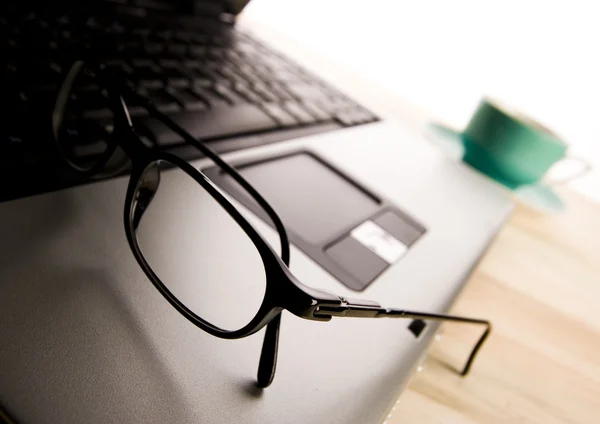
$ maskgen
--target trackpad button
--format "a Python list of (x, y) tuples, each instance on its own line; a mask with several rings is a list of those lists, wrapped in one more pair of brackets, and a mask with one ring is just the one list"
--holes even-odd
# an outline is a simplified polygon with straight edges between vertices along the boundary
[(361, 291), (382, 272), (390, 265), (383, 259), (374, 253), (365, 246), (351, 236), (347, 236), (330, 248), (325, 252), (351, 277), (345, 280), (346, 285), (354, 290)]

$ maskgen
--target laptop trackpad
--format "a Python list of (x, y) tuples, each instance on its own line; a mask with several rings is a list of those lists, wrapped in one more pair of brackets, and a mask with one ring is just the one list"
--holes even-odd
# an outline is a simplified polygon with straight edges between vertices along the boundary
[[(358, 291), (363, 290), (390, 265), (398, 261), (425, 230), (420, 224), (372, 192), (368, 191), (355, 181), (312, 153), (302, 152), (263, 160), (236, 164), (236, 168), (263, 196), (277, 212), (289, 233), (290, 240), (348, 287)], [(213, 167), (203, 171), (217, 184), (270, 224), (270, 220), (264, 212), (232, 178)]]

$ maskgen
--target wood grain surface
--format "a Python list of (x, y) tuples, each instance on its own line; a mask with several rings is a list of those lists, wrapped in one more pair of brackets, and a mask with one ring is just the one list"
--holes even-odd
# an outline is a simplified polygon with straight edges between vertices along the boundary
[(476, 271), (453, 309), (455, 313), (486, 317), (494, 322), (494, 331), (468, 378), (458, 377), (446, 364), (458, 364), (465, 356), (475, 335), (467, 333), (463, 328), (446, 325), (439, 340), (433, 342), (424, 369), (415, 375), (388, 417), (387, 424), (426, 423), (600, 423), (600, 206), (564, 189), (562, 195), (568, 205), (568, 212), (557, 215), (545, 215), (522, 205), (518, 206), (512, 219), (502, 232)]

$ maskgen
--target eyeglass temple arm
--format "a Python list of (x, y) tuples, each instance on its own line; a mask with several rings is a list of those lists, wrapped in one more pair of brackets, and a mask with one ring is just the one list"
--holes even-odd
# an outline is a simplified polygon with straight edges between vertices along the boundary
[(461, 376), (467, 375), (479, 351), (491, 332), (492, 326), (490, 322), (486, 320), (452, 315), (428, 313), (403, 310), (392, 308), (383, 308), (375, 302), (360, 300), (351, 300), (340, 297), (341, 304), (337, 305), (317, 305), (313, 312), (314, 319), (329, 319), (333, 317), (379, 318), (396, 318), (419, 319), (423, 320), (453, 322), (467, 324), (481, 325), (485, 327), (485, 330), (472, 350), (466, 363), (462, 371), (460, 372)]

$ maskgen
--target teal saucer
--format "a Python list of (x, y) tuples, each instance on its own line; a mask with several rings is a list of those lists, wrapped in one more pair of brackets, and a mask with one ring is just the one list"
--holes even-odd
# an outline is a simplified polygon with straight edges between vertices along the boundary
[[(565, 203), (551, 186), (541, 183), (513, 188), (508, 186), (501, 181), (494, 179), (509, 189), (523, 203), (544, 213), (558, 213), (563, 212), (567, 209)], [(457, 161), (462, 161), (463, 156), (465, 151), (461, 132), (439, 123), (428, 123), (425, 129), (425, 133), (427, 137), (432, 143), (445, 152), (448, 156)]]

